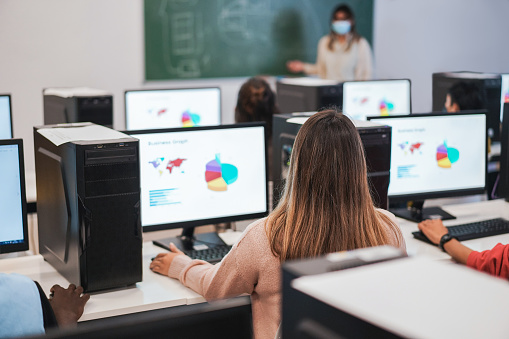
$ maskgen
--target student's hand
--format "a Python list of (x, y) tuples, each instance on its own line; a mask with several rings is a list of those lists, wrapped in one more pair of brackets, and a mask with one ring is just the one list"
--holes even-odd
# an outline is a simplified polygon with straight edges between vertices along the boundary
[(303, 71), (304, 69), (304, 64), (302, 61), (296, 60), (290, 60), (292, 61), (288, 61), (286, 65), (288, 70), (293, 73), (298, 73)]
[(171, 252), (163, 253), (158, 254), (152, 261), (150, 265), (150, 269), (155, 272), (163, 275), (167, 275), (172, 262), (176, 255), (184, 255), (184, 253), (177, 248), (173, 243), (170, 243), (170, 248)]
[(55, 315), (57, 322), (60, 327), (76, 326), (78, 320), (82, 315), (84, 311), (84, 306), (91, 296), (88, 294), (83, 294), (83, 289), (81, 286), (77, 287), (73, 284), (70, 284), (68, 288), (66, 289), (57, 284), (50, 288), (51, 294), (49, 300)]
[(447, 228), (443, 224), (442, 220), (438, 219), (431, 220), (425, 220), (418, 224), (418, 227), (431, 242), (438, 245), (442, 236), (448, 233)]

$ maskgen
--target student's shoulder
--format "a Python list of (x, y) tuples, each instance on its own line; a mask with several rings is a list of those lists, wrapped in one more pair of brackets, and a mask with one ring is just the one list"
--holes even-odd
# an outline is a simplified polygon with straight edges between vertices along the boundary
[(240, 242), (247, 238), (258, 238), (261, 234), (265, 234), (265, 227), (267, 219), (268, 218), (263, 218), (255, 221), (249, 225), (248, 226), (244, 231), (240, 238), (239, 242)]
[(376, 208), (376, 210), (378, 213), (386, 215), (390, 219), (394, 221), (396, 221), (396, 218), (394, 214), (384, 209), (378, 208)]

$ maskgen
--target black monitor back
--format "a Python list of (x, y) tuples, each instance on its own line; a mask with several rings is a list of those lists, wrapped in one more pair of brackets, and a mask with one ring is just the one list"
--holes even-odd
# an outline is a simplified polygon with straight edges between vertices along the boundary
[(509, 103), (505, 103), (504, 107), (501, 134), (501, 145), (500, 164), (499, 181), (496, 195), (501, 198), (503, 198), (507, 201), (509, 201)]
[(56, 330), (37, 338), (52, 338), (56, 339), (63, 338), (82, 339), (89, 338), (99, 339), (120, 338), (126, 339), (145, 338), (177, 338), (181, 339), (208, 338), (236, 339), (241, 338), (252, 338), (252, 319), (251, 306), (249, 296), (210, 303), (206, 303), (156, 310), (94, 321), (89, 323), (79, 324), (78, 328), (70, 330)]

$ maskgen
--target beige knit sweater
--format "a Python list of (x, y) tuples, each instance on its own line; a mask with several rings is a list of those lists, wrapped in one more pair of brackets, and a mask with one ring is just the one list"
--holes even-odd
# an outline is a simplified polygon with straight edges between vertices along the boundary
[[(251, 295), (253, 319), (254, 338), (273, 339), (281, 320), (281, 264), (271, 251), (265, 229), (265, 219), (261, 219), (248, 226), (239, 240), (221, 262), (215, 265), (199, 260), (194, 260), (184, 255), (175, 256), (168, 273), (169, 277), (178, 279), (184, 284), (203, 296), (208, 300), (212, 300), (236, 296), (246, 293)], [(405, 248), (403, 237), (400, 232), (389, 245), (397, 246), (398, 242)], [(388, 212), (382, 211), (386, 213), (395, 222), (394, 216)]]
[(347, 46), (347, 42), (341, 43), (335, 39), (332, 51), (327, 48), (330, 38), (328, 35), (321, 38), (318, 44), (317, 57), (315, 64), (304, 63), (304, 72), (308, 74), (316, 74), (321, 78), (341, 81), (366, 80), (372, 79), (373, 75), (373, 63), (372, 52), (368, 42), (362, 36), (359, 41), (353, 43), (350, 49), (346, 50)]

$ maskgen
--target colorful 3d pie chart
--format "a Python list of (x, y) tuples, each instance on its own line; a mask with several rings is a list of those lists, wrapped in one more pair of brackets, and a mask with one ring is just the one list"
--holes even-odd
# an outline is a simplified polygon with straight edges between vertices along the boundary
[(209, 161), (206, 165), (205, 178), (209, 189), (213, 191), (226, 191), (228, 186), (235, 182), (238, 178), (238, 169), (234, 165), (223, 163), (221, 163), (219, 154), (217, 154), (214, 160)]
[(437, 152), (436, 157), (438, 166), (442, 168), (451, 168), (453, 163), (457, 162), (459, 159), (459, 152), (456, 148), (448, 147), (446, 141), (445, 143), (445, 140), (443, 144), (438, 146), (437, 148)]
[(192, 113), (188, 112), (190, 111), (186, 111), (182, 113), (182, 126), (185, 127), (192, 127), (196, 126), (200, 123), (201, 117), (200, 119), (200, 115)]
[(379, 108), (381, 117), (382, 116), (388, 116), (394, 109), (394, 104), (385, 99), (383, 99), (380, 103)]

